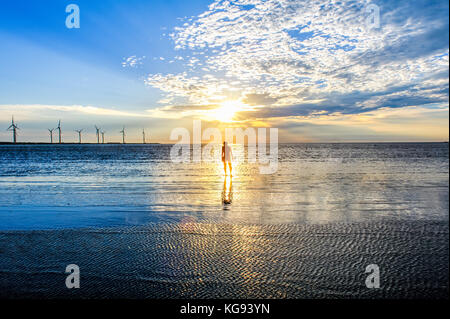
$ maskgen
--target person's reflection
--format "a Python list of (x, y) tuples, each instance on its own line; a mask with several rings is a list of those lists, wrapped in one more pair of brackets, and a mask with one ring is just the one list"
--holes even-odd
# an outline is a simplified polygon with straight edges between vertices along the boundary
[(224, 206), (224, 209), (227, 209), (230, 204), (231, 204), (233, 199), (232, 184), (232, 179), (230, 176), (229, 180), (227, 177), (225, 177), (224, 182), (222, 196), (222, 202)]

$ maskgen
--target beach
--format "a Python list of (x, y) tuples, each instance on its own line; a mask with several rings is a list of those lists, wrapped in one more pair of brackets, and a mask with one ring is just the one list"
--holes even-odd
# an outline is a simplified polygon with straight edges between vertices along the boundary
[[(370, 223), (314, 225), (234, 225), (193, 223), (154, 225), (121, 229), (94, 229), (0, 232), (1, 257), (0, 261), (1, 281), (0, 297), (5, 298), (187, 298), (343, 298), (347, 299), (374, 298), (448, 298), (448, 223), (441, 222)], [(64, 267), (73, 263), (80, 265), (80, 289), (66, 289)], [(368, 289), (365, 284), (365, 267), (370, 264), (377, 264), (380, 268), (380, 289)]]
[[(260, 175), (254, 164), (236, 162), (234, 178), (224, 178), (221, 163), (173, 164), (168, 156), (170, 145), (37, 145), (0, 146), (0, 293), (3, 298), (312, 298), (353, 299), (394, 298), (448, 298), (449, 235), (448, 230), (448, 143), (372, 143), (368, 144), (280, 144), (278, 173), (266, 176)], [(65, 268), (69, 263), (80, 266), (80, 289), (67, 289)], [(366, 267), (373, 264), (380, 268), (380, 289), (366, 287)], [(231, 203), (224, 203), (223, 197), (231, 198)]]

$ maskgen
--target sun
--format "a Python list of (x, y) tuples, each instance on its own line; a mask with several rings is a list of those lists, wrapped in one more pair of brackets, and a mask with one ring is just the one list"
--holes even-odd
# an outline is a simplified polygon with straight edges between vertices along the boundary
[(211, 116), (216, 120), (223, 122), (232, 122), (236, 112), (242, 109), (243, 103), (239, 101), (225, 101), (220, 103), (220, 107), (213, 110)]

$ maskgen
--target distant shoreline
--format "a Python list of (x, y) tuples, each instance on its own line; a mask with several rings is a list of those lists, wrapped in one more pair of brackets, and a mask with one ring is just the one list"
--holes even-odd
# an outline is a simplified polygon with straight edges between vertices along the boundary
[[(15, 143), (11, 142), (0, 142), (0, 145), (172, 145), (175, 143), (124, 143), (118, 142), (98, 143), (94, 142), (90, 143), (66, 142), (60, 143), (38, 142), (19, 142)], [(280, 144), (410, 144), (421, 143), (426, 144), (424, 143), (433, 144), (444, 143), (448, 144), (450, 141), (445, 141), (425, 142), (418, 141), (414, 142), (301, 142), (291, 143), (293, 142), (279, 143)], [(206, 145), (207, 143), (201, 143)]]

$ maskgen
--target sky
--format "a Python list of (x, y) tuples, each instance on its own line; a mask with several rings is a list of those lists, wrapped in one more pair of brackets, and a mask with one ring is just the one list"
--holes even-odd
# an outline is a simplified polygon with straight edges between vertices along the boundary
[[(447, 0), (387, 1), (277, 0), (206, 1), (200, 0), (108, 0), (0, 1), (0, 141), (10, 141), (13, 135), (6, 130), (13, 116), (19, 128), (19, 141), (49, 141), (48, 129), (56, 127), (59, 119), (62, 124), (64, 142), (77, 142), (78, 134), (74, 130), (83, 129), (84, 141), (95, 141), (95, 125), (101, 127), (107, 142), (121, 141), (120, 129), (125, 126), (128, 142), (141, 142), (143, 128), (149, 141), (167, 143), (172, 129), (179, 127), (192, 128), (193, 119), (201, 119), (204, 127), (270, 127), (279, 128), (279, 142), (377, 142), (448, 141), (449, 119), (449, 9)], [(65, 10), (70, 3), (79, 6), (80, 28), (66, 28), (66, 18), (72, 13)]]

